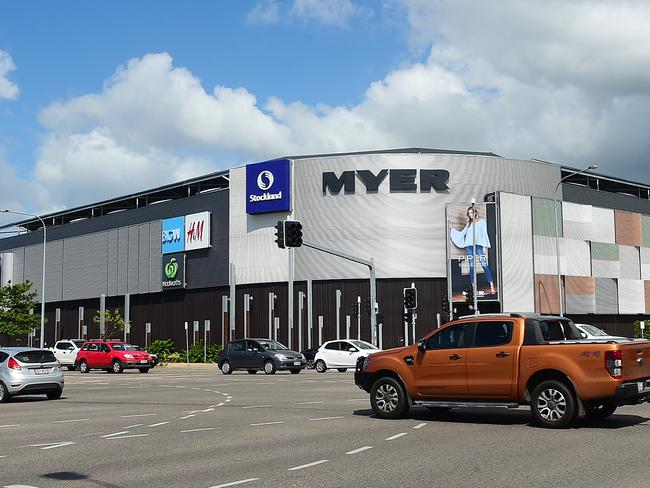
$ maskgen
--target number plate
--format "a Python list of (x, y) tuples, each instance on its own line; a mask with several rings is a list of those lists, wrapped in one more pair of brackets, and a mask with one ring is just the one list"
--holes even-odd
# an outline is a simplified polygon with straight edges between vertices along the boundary
[(294, 361), (294, 365), (298, 366), (302, 364), (301, 363), (300, 361)]
[(39, 375), (40, 374), (47, 374), (49, 373), (49, 369), (45, 369), (44, 368), (40, 369), (36, 369), (34, 370), (35, 374)]
[(141, 360), (140, 363), (142, 364), (146, 364), (147, 362), (147, 360)]

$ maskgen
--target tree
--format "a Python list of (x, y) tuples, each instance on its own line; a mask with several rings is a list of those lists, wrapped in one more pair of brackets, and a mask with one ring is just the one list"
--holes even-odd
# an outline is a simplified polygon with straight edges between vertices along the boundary
[(120, 310), (116, 308), (112, 313), (109, 308), (102, 312), (98, 310), (93, 318), (93, 322), (98, 325), (100, 325), (102, 317), (102, 313), (104, 315), (104, 335), (100, 333), (101, 339), (106, 339), (112, 337), (115, 333), (124, 331), (126, 323), (121, 314)]
[(0, 287), (0, 333), (10, 337), (25, 335), (36, 329), (40, 329), (40, 315), (31, 313), (34, 309), (36, 304), (35, 300), (37, 293), (31, 290), (32, 284), (29, 280), (23, 283), (13, 284), (10, 282), (4, 287)]

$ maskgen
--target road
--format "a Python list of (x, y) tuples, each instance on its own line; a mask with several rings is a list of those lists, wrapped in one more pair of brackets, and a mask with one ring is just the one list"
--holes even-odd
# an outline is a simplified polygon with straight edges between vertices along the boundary
[(123, 374), (67, 372), (63, 399), (49, 402), (42, 397), (20, 397), (0, 406), (0, 486), (115, 488), (177, 487), (208, 488), (233, 486), (252, 487), (409, 487), (424, 486), (469, 487), (517, 486), (536, 487), (560, 486), (587, 487), (611, 486), (648, 487), (650, 476), (648, 453), (650, 405), (621, 408), (613, 417), (595, 424), (580, 423), (574, 428), (557, 432), (531, 427), (529, 410), (458, 410), (436, 416), (421, 408), (412, 408), (405, 420), (387, 421), (372, 417), (367, 394), (356, 387), (351, 373), (305, 371), (298, 375), (279, 373), (272, 375), (238, 373), (226, 377), (214, 369), (157, 368), (145, 376), (129, 370)]

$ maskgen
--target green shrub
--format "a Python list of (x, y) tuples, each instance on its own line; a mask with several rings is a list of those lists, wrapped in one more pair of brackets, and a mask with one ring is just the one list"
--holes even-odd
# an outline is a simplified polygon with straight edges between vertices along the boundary
[(220, 344), (213, 344), (208, 347), (207, 354), (207, 362), (214, 363), (218, 362), (218, 358), (220, 353), (223, 349), (222, 345)]
[(174, 353), (174, 341), (170, 339), (160, 339), (152, 341), (150, 345), (147, 347), (147, 351), (158, 356), (161, 361), (168, 361), (168, 356)]
[[(642, 338), (642, 335), (640, 327), (640, 321), (638, 320), (634, 322), (634, 327), (635, 333), (634, 337), (638, 338)], [(645, 328), (643, 332), (643, 336), (646, 339), (650, 338), (650, 320), (646, 320), (645, 322), (644, 320), (645, 326)]]
[(171, 363), (175, 363), (184, 362), (185, 360), (185, 356), (180, 353), (176, 352), (174, 352), (166, 356), (165, 361)]
[[(204, 345), (203, 341), (200, 341), (189, 347), (189, 363), (204, 363)], [(219, 353), (222, 349), (221, 344), (212, 344), (207, 348), (206, 361), (209, 363), (217, 362)], [(181, 361), (186, 361), (187, 355), (186, 349), (180, 353)]]

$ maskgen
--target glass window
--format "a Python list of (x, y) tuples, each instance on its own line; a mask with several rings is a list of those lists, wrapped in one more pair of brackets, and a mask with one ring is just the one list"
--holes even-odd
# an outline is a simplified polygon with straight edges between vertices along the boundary
[(101, 344), (101, 352), (110, 352), (110, 349), (107, 344)]
[(511, 343), (513, 327), (513, 322), (478, 322), (476, 328), (474, 346), (480, 347), (495, 346)]
[(352, 340), (351, 343), (360, 349), (370, 350), (374, 350), (378, 349), (378, 348), (371, 344), (364, 341), (356, 340)]
[(54, 355), (51, 351), (38, 350), (36, 351), (27, 351), (18, 353), (14, 355), (15, 359), (22, 363), (26, 364), (45, 363), (49, 363), (56, 362), (56, 359)]
[(272, 340), (261, 340), (260, 339), (259, 344), (264, 350), (272, 351), (287, 350), (287, 347), (280, 343), (276, 341)]
[(245, 349), (245, 342), (243, 341), (234, 341), (230, 343), (231, 352), (232, 351), (244, 351)]
[(0, 352), (0, 363), (4, 362), (8, 357), (8, 354), (4, 353), (5, 352)]
[(98, 351), (99, 349), (99, 348), (98, 344), (94, 343), (87, 345), (88, 348), (86, 350), (86, 346), (84, 346), (84, 350), (94, 351)]
[(248, 342), (247, 340), (247, 349), (251, 351), (254, 350), (261, 351), (261, 347), (259, 343), (258, 342), (249, 340)]
[(73, 340), (72, 342), (79, 348), (81, 348), (86, 341), (84, 340)]
[(325, 347), (325, 349), (332, 350), (340, 350), (340, 343), (337, 341), (329, 343)]
[(570, 321), (562, 320), (540, 320), (539, 323), (540, 330), (545, 341), (556, 341), (582, 339), (582, 337), (578, 335), (578, 330)]
[(128, 350), (125, 344), (121, 343), (112, 343), (111, 346), (112, 349), (117, 351), (121, 351)]
[(61, 342), (56, 345), (56, 349), (59, 350), (68, 350), (72, 345), (71, 343), (67, 342)]
[(607, 336), (608, 334), (602, 330), (594, 326), (590, 325), (581, 325), (580, 328), (582, 328), (584, 331), (593, 336)]
[(458, 324), (452, 326), (446, 327), (436, 333), (427, 340), (426, 349), (448, 349), (465, 347), (465, 335), (466, 329), (469, 324)]

